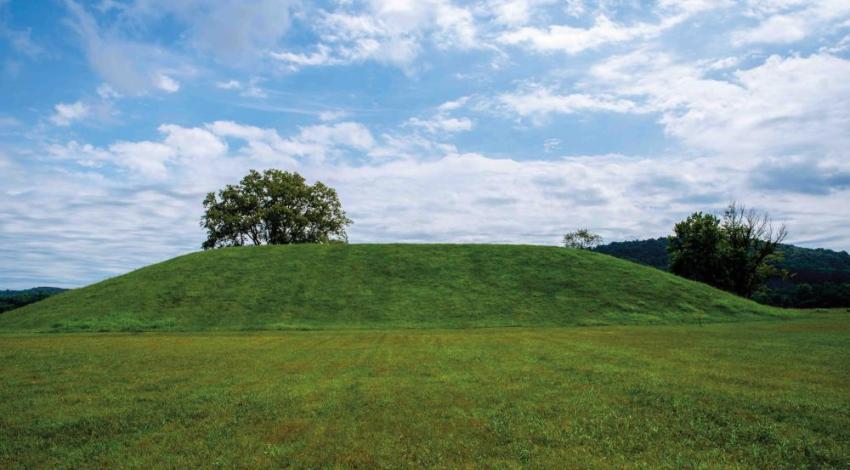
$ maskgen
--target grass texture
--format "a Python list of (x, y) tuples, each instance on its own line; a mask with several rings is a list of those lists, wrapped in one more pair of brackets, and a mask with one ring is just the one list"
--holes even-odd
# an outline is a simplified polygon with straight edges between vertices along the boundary
[(0, 331), (176, 331), (399, 328), (437, 328), (702, 323), (750, 320), (794, 316), (793, 312), (766, 307), (698, 283), (601, 254), (555, 247), (494, 245), (298, 245), (231, 248), (190, 254), (157, 264), (0, 315)]
[[(850, 317), (844, 312), (784, 321), (670, 326), (613, 326), (582, 328), (438, 329), (206, 333), (0, 334), (0, 468), (339, 468), (484, 468), (849, 468), (850, 459)], [(557, 255), (580, 263), (585, 256)]]

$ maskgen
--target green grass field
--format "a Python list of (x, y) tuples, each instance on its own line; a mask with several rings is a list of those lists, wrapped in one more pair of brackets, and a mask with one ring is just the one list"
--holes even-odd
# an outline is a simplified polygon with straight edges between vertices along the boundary
[(487, 245), (305, 245), (232, 248), (186, 255), (84, 288), (64, 293), (0, 316), (0, 331), (127, 331), (166, 330), (175, 331), (388, 328), (441, 328), (631, 324), (665, 324), (738, 321), (794, 316), (792, 312), (766, 307), (707, 286), (649, 268), (601, 254), (555, 247)]
[(850, 464), (850, 315), (843, 312), (782, 321), (680, 326), (633, 326), (443, 330), (295, 331), (289, 332), (0, 335), (0, 468), (35, 467), (68, 468), (93, 467), (162, 468), (213, 467), (438, 467), (849, 468)]
[(421, 467), (850, 468), (850, 314), (843, 311), (818, 313), (772, 309), (657, 270), (598, 254), (550, 247), (473, 245), (334, 245), (239, 248), (186, 255), (0, 315), (0, 468), (138, 468)]

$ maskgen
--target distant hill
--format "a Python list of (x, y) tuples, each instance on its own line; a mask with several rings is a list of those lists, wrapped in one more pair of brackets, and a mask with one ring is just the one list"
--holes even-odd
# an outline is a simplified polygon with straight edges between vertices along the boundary
[[(784, 259), (775, 265), (790, 272), (789, 278), (784, 280), (776, 279), (770, 280), (767, 289), (755, 295), (755, 300), (773, 305), (789, 307), (850, 307), (850, 253), (824, 249), (812, 249), (782, 244), (779, 250), (783, 253)], [(596, 248), (595, 251), (664, 270), (668, 270), (667, 238), (662, 238), (610, 243)]]
[(666, 237), (661, 238), (630, 241), (614, 242), (596, 247), (594, 251), (606, 254), (663, 270), (667, 271), (669, 263), (669, 256), (667, 252), (668, 241)]
[(0, 298), (13, 297), (24, 295), (37, 295), (41, 294), (52, 295), (62, 292), (66, 291), (68, 289), (53, 287), (36, 287), (34, 288), (18, 290), (0, 290)]
[(0, 313), (1, 313), (36, 302), (66, 290), (66, 289), (51, 287), (37, 287), (35, 288), (20, 290), (0, 290)]
[(0, 330), (63, 331), (158, 330), (204, 330), (428, 327), (432, 328), (623, 324), (661, 324), (736, 321), (792, 316), (796, 313), (764, 306), (683, 278), (598, 253), (553, 247), (504, 245), (298, 245), (231, 248), (189, 254), (86, 287), (64, 293), (0, 316)]

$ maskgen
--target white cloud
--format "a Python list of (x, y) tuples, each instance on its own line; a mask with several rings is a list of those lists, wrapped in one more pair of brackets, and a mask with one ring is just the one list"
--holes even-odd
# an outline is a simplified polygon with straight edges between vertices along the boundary
[(453, 133), (471, 130), (474, 125), (471, 119), (464, 117), (458, 118), (441, 115), (438, 115), (428, 119), (422, 119), (414, 117), (408, 120), (408, 125), (422, 128), (433, 134), (444, 133)]
[(289, 138), (282, 138), (275, 130), (243, 125), (230, 121), (217, 121), (205, 126), (218, 137), (239, 139), (246, 143), (242, 150), (242, 154), (268, 161), (280, 160), (293, 165), (297, 158), (315, 162), (320, 162), (332, 157), (344, 154), (344, 147), (362, 152), (370, 150), (375, 144), (374, 138), (369, 130), (361, 124), (352, 122), (343, 122), (302, 127), (297, 134)]
[(639, 106), (630, 100), (602, 94), (593, 95), (589, 94), (559, 94), (546, 87), (534, 85), (523, 90), (512, 93), (507, 93), (497, 96), (498, 105), (521, 117), (533, 117), (539, 120), (550, 114), (571, 114), (579, 112), (605, 112), (628, 113), (642, 112)]
[(424, 48), (424, 44), (429, 44), (441, 49), (475, 49), (483, 46), (475, 15), (471, 9), (459, 6), (448, 0), (399, 1), (389, 0), (370, 0), (355, 6), (344, 3), (338, 4), (336, 9), (329, 11), (322, 10), (317, 21), (313, 26), (320, 38), (315, 48), (301, 52), (282, 50), (271, 52), (272, 57), (284, 63), (291, 71), (305, 67), (339, 65), (371, 61), (407, 68), (411, 67)]
[(463, 50), (472, 49), (479, 47), (479, 41), (476, 22), (471, 11), (467, 9), (453, 5), (451, 2), (436, 2), (436, 12), (434, 20), (437, 26), (438, 30), (435, 36), (436, 40), (438, 46), (445, 49), (459, 49)]
[(156, 79), (156, 86), (160, 89), (164, 91), (169, 93), (173, 93), (179, 91), (180, 87), (179, 82), (164, 74), (159, 74)]
[(566, 2), (563, 10), (572, 16), (592, 20), (592, 24), (588, 27), (566, 24), (554, 24), (547, 18), (534, 24), (518, 27), (527, 23), (534, 7), (550, 3), (544, 0), (497, 0), (495, 7), (497, 22), (511, 26), (497, 34), (497, 41), (502, 44), (525, 47), (538, 52), (562, 52), (573, 55), (605, 46), (645, 41), (659, 36), (666, 31), (680, 25), (695, 15), (709, 10), (723, 8), (731, 4), (726, 0), (659, 0), (653, 5), (647, 5), (641, 10), (657, 18), (656, 21), (635, 21), (631, 23), (617, 22), (611, 18), (615, 6), (623, 6), (616, 2), (596, 2), (591, 5), (580, 0)]
[(197, 128), (186, 128), (171, 124), (162, 125), (158, 128), (159, 132), (166, 136), (163, 143), (174, 150), (175, 154), (181, 155), (185, 158), (196, 160), (201, 159), (214, 159), (222, 156), (227, 152), (228, 148), (227, 144), (218, 136), (205, 129)]
[(329, 125), (318, 125), (303, 127), (296, 139), (297, 141), (315, 143), (325, 146), (330, 145), (336, 145), (350, 147), (357, 150), (367, 150), (374, 146), (374, 140), (372, 134), (366, 127), (359, 123), (351, 122), (343, 122)]
[(66, 127), (70, 125), (74, 122), (86, 118), (90, 112), (90, 107), (86, 104), (80, 101), (68, 104), (60, 103), (54, 106), (54, 113), (50, 118), (51, 122), (58, 126)]
[[(174, 199), (187, 220), (198, 220), (201, 195), (221, 184), (234, 181), (249, 168), (279, 167), (297, 170), (309, 178), (323, 180), (340, 190), (346, 208), (356, 218), (359, 241), (406, 240), (556, 242), (565, 221), (550, 216), (557, 212), (573, 223), (588, 223), (604, 214), (639, 213), (636, 206), (621, 207), (617, 194), (628, 190), (627, 181), (656, 174), (651, 161), (609, 156), (569, 159), (546, 162), (496, 159), (477, 154), (460, 154), (452, 146), (436, 145), (412, 136), (383, 137), (377, 143), (368, 130), (358, 123), (308, 126), (289, 138), (282, 138), (276, 130), (222, 121), (195, 128), (160, 125), (161, 141), (122, 141), (100, 148), (74, 142), (54, 149), (52, 155), (65, 159), (94, 159), (126, 169), (134, 174), (116, 174), (125, 181), (116, 187), (127, 185), (126, 181), (147, 185), (159, 180), (162, 196)], [(347, 160), (315, 159), (310, 153), (321, 147), (327, 156), (348, 148), (367, 154), (376, 151), (393, 152), (394, 158), (358, 166)], [(173, 217), (145, 216), (143, 222), (166, 232), (185, 231), (171, 236), (176, 240), (202, 236), (195, 225), (168, 226)], [(170, 190), (190, 191), (197, 200), (184, 201), (180, 195), (168, 196)], [(227, 146), (224, 139), (242, 140), (243, 146)], [(689, 174), (695, 167), (677, 168), (677, 174)], [(199, 176), (198, 170), (210, 169), (214, 172)], [(113, 230), (108, 224), (103, 230)]]
[(594, 67), (587, 83), (625, 99), (640, 100), (639, 108), (661, 113), (661, 122), (669, 134), (680, 139), (691, 148), (728, 155), (761, 155), (805, 151), (830, 154), (841, 152), (850, 144), (850, 89), (846, 85), (850, 79), (850, 61), (824, 53), (803, 57), (793, 56), (789, 57), (771, 56), (762, 65), (735, 71), (731, 81), (707, 78), (704, 69), (692, 64), (680, 63), (663, 54), (638, 52), (633, 54), (612, 58)]
[(445, 135), (468, 131), (472, 130), (475, 125), (474, 121), (468, 117), (458, 117), (452, 116), (452, 113), (466, 106), (470, 98), (468, 95), (454, 100), (445, 102), (436, 107), (434, 112), (429, 117), (413, 117), (407, 120), (403, 125), (405, 127), (410, 127), (422, 129), (431, 134), (441, 134)]
[(572, 55), (608, 44), (628, 42), (634, 40), (652, 38), (679, 21), (669, 21), (659, 24), (639, 23), (627, 26), (615, 23), (602, 14), (596, 18), (594, 25), (589, 28), (581, 28), (564, 25), (551, 25), (545, 28), (531, 27), (526, 27), (513, 31), (506, 32), (499, 37), (499, 42), (510, 45), (526, 45), (535, 50), (543, 52), (554, 51), (562, 51)]
[(336, 65), (363, 62), (369, 60), (401, 66), (409, 65), (420, 52), (420, 41), (417, 30), (407, 31), (397, 25), (393, 26), (385, 22), (376, 14), (363, 14), (359, 15), (337, 12), (324, 14), (319, 23), (323, 43), (318, 44), (316, 52), (304, 53), (281, 52), (273, 53), (273, 57), (286, 63), (292, 69), (308, 66)]
[(109, 157), (111, 162), (134, 172), (138, 172), (143, 178), (155, 178), (160, 179), (168, 176), (166, 164), (176, 156), (176, 151), (171, 147), (162, 143), (141, 141), (143, 142), (119, 142), (109, 146)]
[(705, 61), (705, 65), (708, 70), (723, 70), (732, 68), (737, 66), (741, 63), (741, 58), (732, 56), (719, 59)]
[(466, 105), (469, 100), (469, 96), (465, 96), (454, 100), (445, 102), (438, 106), (438, 110), (442, 112), (454, 111)]
[(329, 47), (323, 44), (319, 44), (316, 52), (307, 54), (301, 53), (296, 53), (284, 51), (278, 52), (271, 52), (270, 56), (287, 64), (291, 70), (297, 70), (302, 67), (307, 66), (335, 65), (343, 63), (342, 59), (332, 56), (331, 52)]
[(751, 29), (737, 32), (733, 35), (733, 43), (739, 44), (758, 43), (792, 43), (800, 40), (804, 38), (808, 35), (808, 26), (806, 21), (799, 17), (788, 15), (777, 15), (771, 17), (764, 21), (756, 27)]
[[(554, 0), (492, 0), (487, 3), (486, 9), (493, 17), (495, 23), (510, 26), (518, 26), (523, 25), (529, 22), (537, 9), (542, 6), (554, 3)], [(573, 13), (578, 4), (573, 0)]]
[[(270, 165), (297, 170), (313, 178), (324, 179), (338, 187), (367, 239), (499, 241), (555, 241), (564, 221), (550, 217), (554, 213), (564, 214), (571, 221), (588, 224), (605, 212), (618, 219), (618, 226), (599, 229), (635, 231), (643, 228), (638, 215), (649, 209), (640, 207), (663, 201), (674, 210), (688, 204), (671, 202), (669, 198), (688, 196), (708, 184), (724, 187), (745, 182), (747, 174), (741, 171), (736, 177), (722, 176), (705, 161), (677, 160), (675, 164), (613, 155), (569, 158), (550, 161), (523, 161), (489, 158), (481, 154), (459, 153), (454, 147), (430, 143), (414, 136), (383, 136), (378, 143), (364, 126), (356, 123), (309, 126), (285, 139), (275, 130), (220, 120), (196, 129), (164, 124), (159, 129), (164, 138), (157, 141), (118, 142), (103, 149), (72, 142), (52, 152), (58, 157), (69, 158), (84, 156), (117, 165), (137, 173), (140, 181), (165, 180), (171, 188), (190, 187), (199, 193), (250, 168)], [(366, 165), (355, 165), (351, 161), (314, 158), (316, 150), (330, 156), (347, 148), (366, 154), (390, 152), (394, 158), (375, 161)], [(683, 181), (675, 192), (641, 193), (635, 186), (656, 178)], [(199, 178), (197, 171), (205, 167), (215, 170), (205, 178)], [(238, 139), (243, 145), (228, 146), (224, 139)], [(636, 215), (635, 219), (625, 219), (624, 214)]]
[(846, 20), (850, 14), (850, 2), (843, 0), (830, 0), (802, 1), (793, 0), (781, 2), (771, 2), (755, 1), (751, 2), (752, 15), (761, 21), (754, 27), (737, 31), (732, 34), (732, 43), (738, 45), (743, 45), (755, 43), (762, 43), (783, 44), (794, 43), (804, 39), (816, 32), (830, 29), (830, 25)]
[(204, 128), (187, 128), (170, 124), (159, 125), (158, 131), (163, 135), (162, 141), (118, 141), (105, 148), (101, 148), (72, 141), (64, 145), (52, 145), (48, 147), (49, 152), (54, 158), (73, 161), (82, 166), (93, 168), (101, 167), (105, 165), (113, 165), (127, 172), (126, 176), (132, 180), (162, 180), (173, 176), (170, 170), (182, 166), (194, 166), (194, 169), (185, 168), (186, 171), (197, 171), (204, 166), (203, 160), (213, 160), (222, 157), (228, 150), (227, 143), (217, 135)]

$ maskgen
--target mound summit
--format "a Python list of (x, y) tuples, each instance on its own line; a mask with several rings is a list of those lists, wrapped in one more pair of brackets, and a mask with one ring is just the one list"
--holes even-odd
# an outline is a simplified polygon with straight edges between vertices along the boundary
[(361, 328), (433, 328), (634, 324), (659, 324), (737, 321), (792, 315), (787, 311), (771, 308), (658, 270), (597, 253), (553, 247), (513, 245), (334, 244), (239, 247), (191, 253), (83, 288), (69, 291), (28, 306), (0, 315), (0, 331), (91, 331), (305, 329)]

